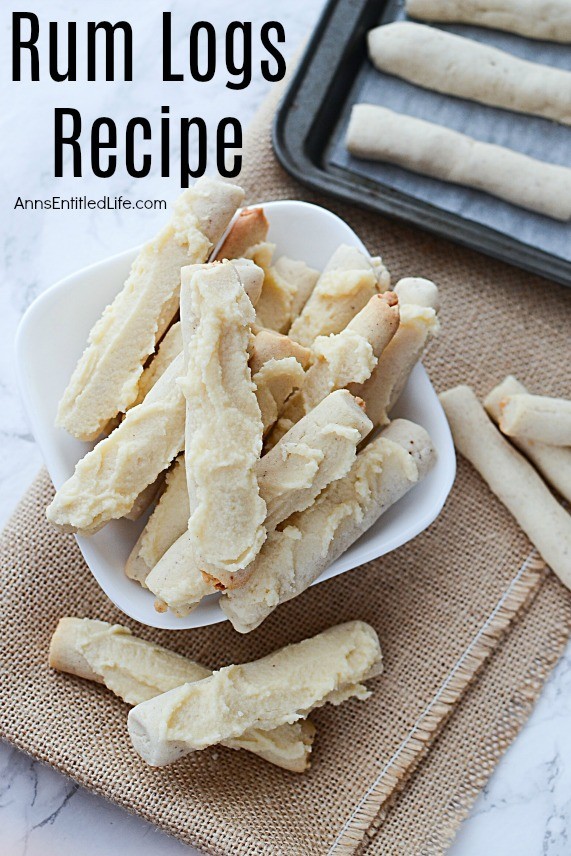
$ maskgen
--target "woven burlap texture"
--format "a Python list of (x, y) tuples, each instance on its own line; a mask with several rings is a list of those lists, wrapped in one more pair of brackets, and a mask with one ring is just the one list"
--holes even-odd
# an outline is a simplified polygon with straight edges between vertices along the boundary
[[(53, 490), (43, 473), (25, 497), (5, 531), (1, 545), (3, 666), (0, 677), (1, 733), (23, 749), (166, 830), (212, 854), (302, 856), (352, 852), (413, 854), (441, 852), (504, 748), (513, 738), (564, 644), (571, 624), (571, 607), (565, 591), (544, 570), (525, 537), (468, 464), (460, 460), (456, 483), (445, 509), (430, 529), (395, 553), (314, 588), (278, 610), (253, 634), (239, 637), (228, 624), (180, 633), (141, 628), (117, 611), (103, 595), (84, 564), (73, 538), (51, 531), (43, 514)], [(126, 731), (126, 706), (103, 688), (48, 670), (46, 660), (50, 635), (61, 615), (86, 616), (125, 623), (141, 636), (171, 647), (211, 667), (252, 659), (346, 619), (362, 618), (377, 628), (384, 650), (385, 674), (371, 683), (374, 693), (366, 704), (355, 701), (314, 714), (318, 730), (312, 770), (302, 777), (277, 770), (254, 756), (218, 748), (194, 754), (169, 768), (151, 770), (132, 751)], [(448, 243), (309, 192), (286, 176), (275, 160), (269, 139), (275, 98), (267, 103), (250, 131), (241, 180), (251, 202), (283, 198), (304, 198), (332, 209), (352, 225), (372, 251), (381, 253), (395, 277), (418, 274), (434, 279), (441, 287), (443, 331), (424, 361), (438, 391), (465, 380), (481, 395), (511, 370), (532, 389), (558, 395), (566, 391), (571, 303), (564, 289)], [(450, 713), (463, 697), (459, 711), (448, 721)], [(434, 739), (439, 751), (425, 753)]]

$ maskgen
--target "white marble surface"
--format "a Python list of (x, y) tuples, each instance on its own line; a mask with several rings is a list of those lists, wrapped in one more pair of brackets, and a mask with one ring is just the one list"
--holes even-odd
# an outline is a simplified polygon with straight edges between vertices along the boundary
[[(119, 14), (133, 23), (135, 38), (135, 71), (137, 83), (128, 86), (99, 83), (56, 84), (48, 81), (32, 84), (9, 84), (10, 13), (22, 4), (0, 4), (0, 62), (4, 104), (0, 117), (0, 164), (2, 267), (2, 286), (0, 292), (0, 335), (7, 346), (0, 350), (0, 522), (4, 522), (42, 463), (18, 399), (11, 345), (21, 313), (42, 290), (70, 272), (139, 242), (162, 222), (161, 212), (24, 212), (11, 210), (15, 198), (52, 194), (124, 195), (134, 198), (174, 198), (178, 181), (160, 178), (156, 171), (146, 180), (136, 183), (121, 170), (111, 179), (52, 179), (51, 127), (53, 106), (80, 106), (85, 120), (107, 114), (120, 121), (139, 113), (156, 117), (163, 103), (171, 104), (171, 115), (204, 115), (212, 128), (222, 115), (237, 115), (246, 123), (269, 86), (258, 77), (248, 90), (239, 94), (226, 88), (223, 74), (208, 85), (162, 84), (156, 41), (161, 12), (152, 0), (122, 0)], [(571, 852), (567, 835), (571, 814), (571, 742), (568, 725), (571, 708), (571, 655), (569, 651), (548, 683), (533, 716), (499, 766), (452, 847), (452, 856), (479, 856), (486, 852), (508, 856), (563, 856)], [(9, 856), (61, 856), (106, 854), (172, 856), (193, 851), (99, 797), (86, 792), (56, 772), (37, 763), (10, 746), (0, 744), (0, 852)], [(279, 17), (286, 29), (288, 55), (293, 52), (319, 13), (324, 0), (288, 0), (280, 5)], [(94, 18), (93, 4), (52, 0), (27, 5), (42, 12), (42, 39), (49, 20)], [(178, 36), (176, 55), (183, 62), (186, 26), (192, 24), (191, 4), (180, 1), (160, 4), (161, 9), (172, 9)], [(205, 14), (220, 30), (235, 10), (222, 0), (210, 0)], [(270, 5), (262, 0), (248, 0), (239, 13), (258, 25), (268, 18)], [(98, 0), (97, 17), (115, 19), (117, 3)]]

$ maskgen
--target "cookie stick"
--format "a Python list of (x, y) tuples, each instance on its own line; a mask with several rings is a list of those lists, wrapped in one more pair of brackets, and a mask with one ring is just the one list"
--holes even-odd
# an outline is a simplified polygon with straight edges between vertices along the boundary
[(294, 320), (288, 334), (293, 339), (301, 344), (309, 347), (318, 336), (341, 332), (374, 294), (388, 290), (390, 277), (380, 258), (370, 259), (356, 248), (342, 245), (333, 255), (316, 284), (299, 317)]
[[(174, 359), (182, 350), (182, 336), (179, 322), (175, 322), (168, 330), (161, 341), (157, 350), (143, 370), (139, 380), (137, 397), (133, 402), (129, 409), (142, 402), (145, 396), (164, 373)], [(108, 435), (120, 424), (123, 414), (120, 414), (107, 424), (100, 439)], [(142, 509), (142, 514), (152, 499)], [(130, 515), (126, 515), (130, 520)]]
[(238, 260), (200, 269), (183, 269), (181, 279), (181, 320), (184, 348), (185, 372), (180, 382), (186, 401), (185, 462), (191, 512), (187, 529), (205, 569), (225, 586), (235, 580), (258, 552), (267, 535), (263, 525), (267, 508), (259, 493), (255, 467), (262, 450), (262, 421), (248, 362), (248, 347), (255, 316), (254, 309), (244, 290), (238, 268), (243, 266), (261, 277), (262, 273), (252, 262)]
[(521, 454), (515, 450), (490, 421), (471, 388), (467, 386), (458, 386), (441, 394), (440, 399), (450, 424), (456, 448), (477, 470), (493, 492), (508, 510), (564, 585), (571, 588), (571, 517), (556, 500), (535, 470)]
[[(526, 456), (535, 466), (543, 476), (558, 492), (561, 496), (571, 503), (571, 449), (562, 447), (548, 445), (513, 436), (512, 441)], [(527, 392), (526, 387), (510, 375), (490, 392), (484, 400), (484, 406), (488, 413), (497, 424), (500, 418), (500, 402), (509, 396)]]
[[(180, 329), (180, 322), (175, 322), (163, 337), (157, 352), (143, 372), (139, 381), (137, 398), (132, 406), (139, 404), (150, 390), (164, 373), (174, 359), (182, 351), (182, 335)], [(138, 520), (142, 515), (157, 498), (164, 488), (164, 475), (162, 472), (153, 483), (148, 485), (138, 496), (129, 512), (124, 515), (127, 520)], [(119, 419), (114, 427), (121, 423)]]
[[(339, 390), (329, 396), (299, 422), (274, 448), (258, 462), (257, 472), (261, 495), (265, 499), (268, 512), (266, 527), (269, 531), (295, 512), (306, 508), (327, 485), (345, 475), (353, 463), (357, 446), (371, 428), (371, 423), (355, 399), (345, 390)], [(204, 596), (213, 593), (215, 585), (201, 570), (201, 565), (191, 540), (186, 532), (177, 540), (153, 569), (146, 580), (147, 587), (178, 616), (187, 615)], [(246, 571), (249, 576), (254, 566), (250, 565)]]
[(129, 712), (128, 729), (135, 750), (152, 766), (161, 766), (172, 763), (190, 752), (218, 743), (239, 738), (250, 729), (268, 730), (294, 722), (306, 716), (308, 712), (329, 702), (336, 704), (353, 696), (363, 700), (371, 695), (361, 682), (379, 674), (382, 669), (382, 657), (378, 638), (374, 630), (364, 622), (354, 621), (328, 629), (314, 637), (286, 647), (254, 662), (223, 668), (204, 680), (184, 685), (138, 705)]
[[(255, 336), (250, 357), (250, 364), (265, 433), (269, 430), (277, 419), (285, 401), (295, 389), (301, 386), (305, 379), (304, 369), (308, 366), (312, 353), (287, 337), (264, 329)], [(136, 403), (140, 403), (182, 349), (182, 334), (179, 321), (169, 329), (162, 341), (157, 354), (143, 373), (139, 386), (139, 396)], [(127, 519), (136, 520), (144, 513), (164, 487), (162, 475), (139, 495), (130, 512), (125, 515)], [(146, 573), (143, 568), (138, 568), (133, 578), (138, 579), (141, 572)]]
[(420, 358), (430, 338), (437, 333), (439, 326), (437, 315), (439, 305), (438, 290), (433, 282), (420, 278), (406, 278), (398, 282), (394, 290), (398, 297), (400, 314), (399, 326), (395, 334), (381, 355), (378, 362), (369, 379), (364, 384), (351, 384), (349, 388), (351, 392), (364, 400), (367, 412), (374, 425), (380, 426), (388, 424), (390, 412), (400, 396), (413, 368)]
[[(250, 360), (250, 368), (253, 375), (260, 371), (263, 365), (271, 360), (282, 360), (288, 357), (294, 357), (304, 370), (308, 367), (311, 357), (310, 351), (287, 337), (270, 330), (262, 330), (254, 338)], [(149, 365), (144, 371), (139, 386), (139, 397), (136, 403), (140, 403), (175, 358), (182, 350), (183, 345), (180, 322), (176, 322), (169, 330), (160, 344), (158, 352)], [(292, 391), (296, 384), (292, 384), (284, 395), (284, 400)], [(292, 380), (299, 380), (300, 374), (294, 371), (292, 375)]]
[(161, 341), (156, 354), (152, 358), (150, 363), (144, 369), (138, 384), (138, 394), (133, 406), (140, 403), (166, 370), (174, 359), (182, 352), (182, 334), (180, 326), (180, 322), (175, 322), (169, 329)]
[(237, 259), (243, 257), (250, 247), (265, 241), (269, 228), (269, 223), (262, 208), (245, 208), (238, 214), (231, 226), (228, 233), (215, 257), (217, 261)]
[(244, 256), (251, 259), (264, 270), (264, 284), (261, 297), (257, 308), (257, 320), (259, 325), (267, 329), (285, 333), (300, 313), (307, 302), (320, 275), (318, 271), (313, 270), (303, 262), (295, 261), (283, 256), (273, 265), (272, 261), (275, 245), (265, 242), (249, 247)]
[(138, 520), (159, 496), (164, 488), (164, 473), (160, 473), (152, 484), (150, 484), (142, 491), (138, 495), (129, 512), (124, 515), (125, 519), (133, 521)]
[(264, 283), (261, 296), (256, 309), (256, 316), (257, 322), (261, 327), (283, 333), (287, 331), (291, 324), (293, 317), (293, 304), (298, 289), (294, 282), (283, 277), (272, 264), (272, 260), (275, 244), (264, 242), (248, 249), (244, 255), (264, 270)]
[(286, 400), (296, 390), (304, 385), (306, 375), (296, 358), (290, 357), (285, 359), (268, 361), (252, 379), (256, 388), (256, 396), (261, 412), (264, 436), (276, 422)]
[(317, 337), (312, 348), (316, 360), (307, 372), (303, 386), (288, 399), (282, 413), (269, 438), (269, 447), (273, 446), (302, 416), (308, 412), (331, 391), (357, 383), (362, 383), (369, 378), (381, 354), (395, 334), (399, 324), (398, 298), (392, 291), (373, 296), (362, 310), (352, 319), (344, 330), (337, 334)]
[(390, 275), (380, 256), (371, 257), (358, 248), (352, 245), (343, 244), (338, 247), (329, 260), (322, 272), (326, 274), (332, 271), (349, 270), (367, 270), (371, 268), (376, 278), (379, 292), (382, 293), (388, 290), (390, 285)]
[[(110, 520), (120, 518), (129, 512), (138, 496), (170, 463), (184, 445), (184, 409), (181, 405), (182, 393), (176, 381), (182, 372), (182, 353), (163, 375), (141, 404), (129, 410), (120, 425), (106, 438), (102, 440), (76, 465), (74, 473), (57, 492), (46, 512), (48, 520), (61, 531), (90, 535)], [(139, 461), (139, 466), (133, 467), (133, 460)]]
[(275, 261), (274, 268), (278, 275), (286, 281), (294, 284), (295, 288), (291, 306), (292, 321), (300, 314), (311, 294), (319, 278), (320, 272), (308, 266), (305, 262), (291, 259), (285, 256), (281, 256)]
[(484, 3), (479, 0), (406, 0), (406, 13), (412, 17), (433, 22), (470, 24), (515, 33), (529, 38), (564, 43), (571, 43), (571, 8), (568, 0), (488, 0)]
[(457, 131), (371, 104), (358, 104), (353, 107), (346, 139), (347, 148), (356, 157), (392, 163), (419, 174), (483, 191), (518, 206), (563, 221), (571, 219), (571, 168), (541, 161), (504, 147), (479, 141)]
[[(127, 627), (84, 618), (61, 618), (50, 643), (49, 664), (52, 668), (103, 684), (130, 705), (136, 705), (183, 684), (201, 680), (213, 674), (210, 670), (174, 652), (134, 636)], [(310, 720), (300, 720), (292, 725), (284, 724), (275, 729), (263, 732), (253, 729), (240, 737), (224, 744), (234, 749), (245, 749), (282, 768), (295, 772), (302, 772), (308, 769), (315, 730)]]
[[(125, 418), (113, 432), (78, 462), (73, 475), (60, 488), (46, 512), (49, 521), (62, 531), (91, 535), (111, 519), (120, 518), (130, 511), (138, 495), (164, 471), (184, 446), (185, 412), (183, 393), (177, 381), (183, 373), (184, 363), (182, 352), (172, 363), (141, 403), (127, 412)], [(261, 290), (261, 271), (253, 274), (254, 264), (245, 262), (243, 268), (243, 278), (251, 299), (255, 301)]]
[(405, 21), (400, 21), (377, 27), (368, 33), (369, 58), (378, 69), (428, 89), (508, 110), (553, 120), (566, 125), (571, 124), (571, 103), (568, 95), (571, 90), (571, 72), (554, 67), (528, 61), (486, 44), (429, 26)]
[(311, 352), (288, 337), (269, 330), (262, 330), (255, 336), (249, 363), (263, 422), (263, 435), (265, 436), (277, 420), (285, 402), (294, 390), (305, 384), (305, 370), (311, 361)]
[[(261, 330), (254, 338), (250, 360), (250, 367), (253, 375), (259, 371), (263, 364), (271, 359), (280, 360), (293, 355), (303, 369), (307, 368), (311, 359), (311, 351), (285, 336), (270, 330)], [(139, 397), (136, 403), (139, 403), (181, 351), (183, 346), (180, 322), (176, 322), (165, 335), (154, 358), (144, 371), (139, 384)]]
[(429, 471), (434, 459), (434, 451), (428, 433), (419, 426), (405, 420), (395, 420), (381, 435), (360, 452), (350, 472), (342, 479), (330, 485), (307, 510), (289, 518), (282, 530), (270, 534), (254, 564), (249, 580), (242, 588), (226, 592), (220, 603), (222, 609), (238, 632), (247, 633), (255, 629), (280, 605), (302, 593), (392, 505), (413, 487)]
[(271, 330), (261, 330), (254, 337), (249, 363), (252, 375), (260, 371), (264, 364), (271, 360), (279, 360), (294, 357), (305, 371), (309, 366), (311, 361), (311, 351), (288, 337)]
[[(149, 363), (144, 368), (138, 383), (137, 397), (129, 407), (139, 404), (175, 358), (182, 350), (182, 334), (178, 320), (167, 331), (160, 342), (157, 351), (151, 358)], [(262, 235), (259, 216), (251, 217), (252, 211), (245, 209), (238, 216), (227, 238), (229, 251), (238, 251), (243, 242), (245, 248), (249, 246), (251, 239), (256, 239)], [(135, 516), (130, 513), (124, 516), (130, 519), (137, 519), (146, 509), (154, 497), (147, 502), (142, 501), (134, 506)], [(105, 427), (104, 432), (108, 435), (120, 422), (119, 416)], [(269, 225), (266, 220), (261, 209), (254, 209), (260, 212), (265, 223), (265, 234)], [(234, 236), (234, 229), (240, 234)]]
[(139, 252), (124, 287), (91, 331), (88, 345), (79, 361), (60, 402), (56, 424), (80, 439), (95, 440), (110, 420), (128, 409), (137, 396), (138, 383), (145, 362), (178, 310), (181, 266), (205, 262), (213, 246), (222, 234), (243, 197), (243, 191), (236, 186), (204, 177), (177, 199), (172, 220), (156, 237)]
[[(164, 373), (174, 359), (182, 351), (182, 335), (180, 329), (180, 323), (176, 322), (169, 329), (161, 341), (159, 348), (149, 364), (144, 369), (138, 384), (138, 395), (132, 406), (139, 404), (150, 390)], [(153, 483), (149, 485), (139, 494), (130, 511), (124, 515), (126, 519), (137, 520), (156, 499), (164, 487), (164, 477), (162, 472)]]
[(262, 457), (257, 466), (258, 477), (267, 507), (266, 527), (269, 533), (292, 514), (305, 510), (327, 486), (346, 475), (354, 463), (356, 456), (356, 448), (372, 429), (372, 424), (358, 401), (346, 390), (337, 390), (327, 396), (288, 432), (276, 447)]
[[(373, 295), (366, 305), (347, 325), (340, 333), (317, 337), (312, 348), (316, 360), (308, 371), (306, 382), (298, 396), (303, 413), (309, 412), (330, 391), (347, 386), (351, 383), (364, 382), (370, 375), (377, 363), (378, 359), (397, 331), (399, 324), (399, 314), (398, 297), (394, 292)], [(289, 405), (283, 415), (287, 417), (290, 411)], [(294, 417), (294, 410), (292, 406), (290, 415)]]
[[(180, 321), (177, 321), (168, 329), (160, 343), (157, 352), (145, 368), (139, 382), (138, 389), (138, 396), (134, 404), (139, 404), (166, 370), (172, 361), (176, 358), (183, 348), (182, 334)], [(244, 282), (245, 290), (255, 306), (262, 291), (256, 283), (250, 288), (249, 282)], [(302, 352), (302, 347), (297, 345), (296, 356)]]
[(571, 400), (520, 393), (508, 397), (500, 402), (500, 418), (499, 423), (501, 432), (511, 437), (516, 437), (554, 446), (571, 447)]
[(165, 487), (150, 517), (132, 549), (125, 565), (125, 575), (146, 587), (146, 579), (150, 571), (169, 548), (187, 530), (190, 509), (183, 452), (175, 460), (165, 477)]

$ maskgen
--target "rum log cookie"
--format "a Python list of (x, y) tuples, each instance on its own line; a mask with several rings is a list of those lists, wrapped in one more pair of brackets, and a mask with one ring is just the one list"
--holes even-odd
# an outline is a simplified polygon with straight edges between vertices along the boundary
[(145, 586), (146, 579), (150, 571), (169, 548), (187, 528), (190, 512), (184, 455), (179, 455), (165, 476), (165, 487), (151, 515), (133, 548), (125, 566), (125, 572), (127, 576)]
[(263, 425), (248, 362), (248, 349), (255, 312), (242, 283), (246, 274), (263, 280), (263, 272), (251, 262), (224, 262), (197, 269), (183, 269), (181, 292), (181, 321), (183, 337), (185, 372), (179, 382), (186, 400), (185, 461), (191, 513), (188, 525), (189, 536), (194, 542), (204, 570), (225, 585), (231, 584), (258, 552), (266, 536), (264, 525), (266, 506), (260, 495), (256, 474), (256, 463), (261, 454)]
[(557, 501), (532, 466), (500, 433), (489, 419), (471, 388), (467, 386), (459, 386), (441, 394), (440, 398), (451, 428), (456, 448), (477, 470), (493, 492), (509, 511), (541, 555), (566, 587), (571, 588), (571, 517)]
[(316, 284), (300, 315), (292, 324), (288, 335), (300, 344), (310, 347), (318, 336), (340, 332), (367, 303), (374, 294), (388, 290), (390, 283), (390, 277), (380, 258), (369, 259), (360, 250), (343, 244), (333, 255)]
[(538, 160), (505, 147), (480, 141), (466, 135), (434, 123), (412, 117), (373, 104), (358, 104), (353, 107), (346, 138), (347, 149), (356, 157), (391, 163), (419, 174), (482, 191), (520, 207), (563, 221), (571, 219), (571, 168)]
[(424, 88), (512, 111), (538, 116), (564, 124), (571, 125), (571, 72), (525, 60), (495, 47), (436, 28), (405, 21), (400, 21), (376, 27), (368, 33), (368, 46), (370, 59), (379, 70), (395, 75)]
[(344, 330), (337, 334), (318, 337), (313, 344), (314, 364), (308, 369), (304, 384), (288, 400), (269, 438), (269, 445), (273, 446), (289, 429), (332, 391), (366, 381), (373, 371), (382, 352), (395, 334), (399, 324), (398, 298), (392, 291), (373, 296), (362, 310), (352, 319)]
[(294, 284), (295, 288), (291, 307), (292, 321), (300, 314), (311, 294), (320, 276), (319, 272), (302, 261), (290, 259), (289, 257), (282, 256), (277, 259), (274, 266), (277, 274), (285, 280)]
[[(136, 705), (184, 684), (202, 680), (212, 675), (210, 670), (174, 652), (134, 636), (128, 628), (102, 621), (69, 617), (60, 619), (50, 644), (49, 663), (52, 668), (103, 684), (130, 705)], [(285, 724), (273, 730), (262, 731), (252, 729), (239, 738), (228, 741), (224, 744), (234, 749), (243, 748), (282, 768), (295, 772), (303, 772), (310, 767), (310, 757), (315, 729), (310, 721), (302, 719), (291, 725)]]
[(364, 400), (367, 412), (374, 425), (380, 426), (388, 424), (390, 412), (398, 400), (414, 367), (421, 357), (429, 341), (439, 330), (438, 310), (439, 306), (438, 290), (435, 284), (429, 280), (418, 278), (405, 278), (395, 285), (395, 292), (398, 296), (400, 317), (398, 329), (383, 351), (369, 379), (362, 384), (352, 384), (349, 388), (351, 392)]
[(262, 208), (247, 208), (242, 210), (235, 219), (230, 228), (227, 235), (215, 257), (216, 261), (229, 260), (243, 257), (250, 246), (265, 242), (269, 228), (269, 223)]
[[(523, 438), (511, 437), (512, 441), (534, 465), (543, 476), (558, 492), (561, 496), (571, 503), (571, 448), (548, 445)], [(490, 392), (484, 401), (484, 407), (495, 422), (499, 423), (501, 410), (500, 403), (509, 396), (527, 392), (526, 387), (510, 375)]]
[(94, 440), (101, 434), (107, 423), (119, 413), (126, 411), (137, 397), (139, 380), (145, 363), (179, 308), (180, 270), (185, 265), (205, 262), (214, 245), (222, 235), (243, 197), (241, 188), (217, 180), (203, 178), (181, 195), (175, 204), (172, 221), (139, 252), (123, 289), (106, 309), (90, 333), (88, 345), (79, 361), (60, 402), (56, 424), (81, 440)]
[(500, 413), (499, 422), (501, 431), (506, 435), (554, 446), (571, 447), (571, 401), (560, 398), (534, 395), (527, 393), (519, 393), (508, 396), (500, 402)]
[(371, 695), (362, 682), (378, 675), (382, 669), (382, 656), (378, 638), (373, 628), (363, 622), (353, 621), (329, 629), (312, 638), (288, 646), (259, 660), (241, 665), (228, 666), (201, 681), (185, 684), (133, 708), (128, 716), (128, 729), (134, 748), (143, 759), (153, 766), (161, 766), (172, 763), (190, 752), (226, 741), (239, 739), (245, 732), (255, 728), (265, 731), (297, 722), (312, 710), (329, 702), (336, 704), (352, 696), (364, 700)]
[(150, 362), (144, 369), (138, 384), (138, 394), (133, 406), (140, 403), (173, 361), (182, 351), (182, 334), (180, 326), (180, 322), (176, 321), (169, 329), (161, 341), (156, 353), (152, 358)]
[(79, 461), (73, 474), (57, 492), (46, 512), (48, 520), (61, 531), (91, 535), (112, 519), (120, 518), (129, 512), (139, 494), (163, 472), (184, 446), (185, 417), (183, 393), (177, 383), (183, 369), (183, 359), (180, 353), (141, 403), (128, 411), (124, 419), (110, 435), (101, 441)]
[(571, 7), (568, 0), (484, 0), (406, 0), (406, 13), (412, 17), (431, 22), (467, 24), (511, 32), (528, 38), (565, 43), (571, 43)]

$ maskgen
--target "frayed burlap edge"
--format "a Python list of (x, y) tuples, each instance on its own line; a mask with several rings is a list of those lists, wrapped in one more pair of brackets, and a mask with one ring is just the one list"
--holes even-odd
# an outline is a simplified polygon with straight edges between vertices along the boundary
[[(489, 617), (459, 659), (430, 704), (420, 716), (409, 734), (364, 795), (341, 830), (327, 856), (349, 856), (362, 852), (365, 837), (374, 833), (382, 823), (414, 769), (419, 765), (462, 697), (494, 650), (514, 619), (528, 607), (537, 593), (546, 573), (546, 565), (534, 550), (523, 564)], [(462, 817), (450, 828), (455, 830)], [(535, 688), (540, 691), (541, 681)]]
[(446, 809), (438, 825), (431, 831), (426, 845), (422, 852), (422, 856), (437, 856), (445, 852), (452, 843), (462, 822), (469, 814), (476, 799), (509, 745), (513, 742), (531, 714), (546, 679), (558, 661), (569, 640), (570, 627), (565, 627), (551, 636), (547, 641), (542, 651), (536, 655), (529, 670), (523, 677), (520, 685), (513, 694), (505, 711), (497, 721), (496, 726), (489, 736), (488, 744), (494, 748), (493, 755), (494, 761), (493, 766), (483, 767), (479, 760), (475, 760), (466, 770), (464, 779), (455, 798)]
[[(487, 661), (486, 668), (480, 670), (433, 741), (430, 749), (413, 769), (404, 787), (386, 804), (394, 810), (383, 809), (384, 824), (375, 823), (368, 829), (366, 841), (358, 852), (365, 856), (441, 856), (446, 852), (497, 764), (517, 736), (530, 715), (545, 682), (568, 643), (571, 632), (571, 605), (566, 590), (550, 572), (519, 613)], [(457, 772), (453, 772), (450, 758), (452, 752), (455, 756)], [(473, 711), (480, 710), (483, 716), (475, 721)], [(530, 649), (530, 639), (538, 644)], [(425, 808), (424, 817), (418, 817)]]

